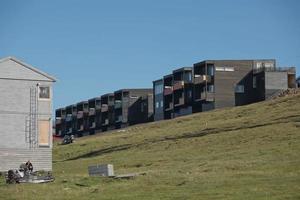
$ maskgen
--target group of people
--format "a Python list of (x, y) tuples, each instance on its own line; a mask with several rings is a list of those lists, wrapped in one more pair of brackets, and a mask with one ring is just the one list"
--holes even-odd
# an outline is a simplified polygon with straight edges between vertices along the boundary
[(6, 182), (10, 184), (19, 183), (20, 183), (20, 180), (24, 177), (28, 177), (33, 171), (33, 166), (30, 160), (28, 160), (24, 165), (24, 163), (20, 165), (20, 169), (18, 170), (8, 170), (8, 172)]

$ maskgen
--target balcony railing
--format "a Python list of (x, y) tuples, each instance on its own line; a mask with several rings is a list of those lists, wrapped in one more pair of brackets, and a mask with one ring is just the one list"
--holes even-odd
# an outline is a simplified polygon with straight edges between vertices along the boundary
[(95, 128), (96, 127), (96, 123), (95, 122), (91, 122), (93, 123), (90, 125), (90, 128)]
[(73, 130), (71, 129), (73, 128), (69, 128), (67, 132), (67, 134), (71, 134)]
[(66, 118), (66, 122), (68, 122), (72, 121), (72, 114), (67, 114)]
[(211, 92), (201, 92), (199, 97), (196, 93), (195, 100), (196, 101), (214, 101), (215, 97), (215, 93)]
[(78, 129), (78, 131), (83, 131), (84, 130), (84, 126), (82, 125), (80, 125)]
[(102, 124), (102, 126), (105, 126), (109, 124), (109, 120), (107, 119), (106, 118)]
[(194, 80), (194, 84), (201, 84), (206, 82), (210, 83), (208, 82), (211, 82), (211, 76), (207, 75), (195, 75)]
[(83, 118), (83, 111), (78, 111), (77, 115), (77, 119), (79, 119)]
[(173, 90), (177, 90), (185, 88), (184, 87), (184, 81), (175, 81), (173, 86)]
[(56, 117), (55, 124), (58, 124), (56, 125), (61, 124), (62, 121), (60, 117)]
[(95, 115), (95, 108), (90, 108), (89, 111), (89, 116), (91, 116)]
[(174, 107), (173, 102), (171, 102), (167, 105), (169, 106), (165, 109), (165, 111), (169, 111), (173, 109)]
[(102, 104), (101, 107), (101, 112), (107, 112), (108, 110), (108, 105), (106, 104)]
[(97, 110), (101, 110), (101, 105), (96, 104), (95, 109)]
[(296, 68), (294, 67), (262, 67), (254, 69), (253, 68), (253, 73), (258, 73), (263, 71), (268, 72), (287, 72), (293, 74), (297, 73), (296, 72)]
[(116, 100), (114, 106), (115, 110), (116, 109), (122, 108), (122, 101), (120, 100)]
[(173, 87), (171, 86), (165, 86), (164, 91), (164, 95), (166, 95), (164, 96), (169, 95), (173, 93)]
[(115, 121), (117, 123), (123, 122), (122, 121), (122, 115), (119, 116), (118, 115)]
[(202, 92), (201, 95), (202, 98), (207, 101), (214, 101), (214, 98), (215, 94), (211, 92)]
[(176, 106), (174, 107), (184, 105), (185, 101), (184, 103), (184, 98), (182, 97), (180, 98), (179, 98), (177, 103), (173, 106)]

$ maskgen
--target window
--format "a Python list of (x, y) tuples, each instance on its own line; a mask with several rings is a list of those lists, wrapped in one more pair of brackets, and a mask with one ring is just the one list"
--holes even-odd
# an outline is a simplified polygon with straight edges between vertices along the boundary
[(163, 93), (163, 86), (162, 82), (158, 82), (160, 83), (155, 84), (155, 89), (154, 87), (155, 92), (155, 96), (156, 95)]
[(163, 108), (163, 101), (160, 102), (160, 107)]
[(234, 68), (232, 67), (225, 67), (225, 71), (230, 72), (234, 71)]
[(188, 98), (190, 98), (191, 100), (192, 96), (192, 90), (188, 90), (187, 93)]
[(156, 108), (159, 108), (159, 102), (156, 102)]
[(143, 103), (145, 102), (141, 103), (141, 112), (144, 112), (144, 109), (145, 103)]
[(129, 96), (129, 92), (123, 92), (123, 97), (125, 97), (125, 98)]
[(236, 85), (235, 90), (236, 93), (244, 93), (244, 85)]
[(223, 67), (216, 67), (216, 71), (225, 71), (225, 68)]
[(39, 99), (50, 99), (50, 87), (48, 86), (40, 86), (39, 89)]
[(213, 76), (214, 74), (214, 66), (212, 65), (208, 65), (207, 68), (207, 75)]
[(207, 88), (207, 92), (214, 92), (214, 85), (208, 85)]
[(256, 76), (254, 76), (253, 79), (253, 88), (256, 88), (257, 87), (257, 83)]
[(135, 99), (139, 98), (138, 97), (138, 96), (133, 95), (131, 96), (130, 97), (130, 98)]
[(184, 81), (189, 82), (193, 81), (192, 80), (192, 73), (190, 72), (188, 72), (184, 74)]
[(230, 72), (234, 71), (234, 67), (216, 67), (216, 71), (223, 71)]

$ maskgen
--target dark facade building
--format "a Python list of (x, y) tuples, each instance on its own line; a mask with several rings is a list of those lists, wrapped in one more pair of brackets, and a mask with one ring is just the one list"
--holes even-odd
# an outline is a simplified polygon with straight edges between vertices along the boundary
[(99, 97), (95, 97), (97, 98), (89, 99), (88, 101), (89, 113), (88, 117), (89, 131), (90, 134), (94, 134), (96, 130), (101, 130), (101, 98)]
[(143, 121), (147, 118), (148, 114), (144, 108), (144, 104), (149, 101), (142, 100), (145, 98), (152, 94), (152, 89), (120, 89), (122, 90), (115, 91), (114, 94), (114, 110), (115, 128), (119, 128), (126, 127), (126, 126), (149, 121)]
[(104, 131), (105, 131), (109, 130), (114, 129), (114, 94), (112, 93), (107, 93), (109, 94), (102, 95), (101, 98), (101, 130)]
[(295, 68), (277, 68), (276, 63), (274, 59), (263, 59), (261, 60), (208, 60), (194, 64), (194, 106), (193, 108), (194, 112), (205, 111), (217, 108), (219, 108), (244, 105), (264, 100), (269, 98), (282, 90), (292, 87), (295, 87)]
[(77, 106), (75, 105), (70, 105), (65, 108), (66, 110), (66, 131), (64, 135), (66, 134), (68, 135), (73, 133), (77, 131), (77, 124), (76, 126), (77, 118)]
[(172, 74), (167, 75), (160, 79), (153, 82), (154, 104), (154, 120), (170, 119), (179, 116), (220, 108), (244, 105), (268, 99), (282, 91), (287, 89), (296, 87), (296, 75), (295, 68), (282, 68), (276, 67), (276, 61), (273, 59), (261, 59), (257, 60), (207, 60), (194, 64), (193, 68), (186, 67), (174, 70)]
[(60, 108), (55, 111), (56, 118), (55, 122), (56, 126), (55, 131), (56, 135), (60, 136), (64, 136), (66, 132), (66, 115), (65, 108)]
[(86, 133), (89, 132), (89, 122), (88, 124), (89, 114), (88, 101), (83, 101), (77, 104), (77, 120), (76, 125), (77, 123), (77, 129), (76, 134), (79, 136), (81, 136)]
[(158, 79), (160, 80), (153, 81), (153, 99), (154, 115), (154, 121), (163, 120), (164, 118), (164, 82), (163, 80), (165, 79)]
[(184, 115), (191, 114), (192, 113), (193, 97), (193, 71), (192, 67), (185, 67), (173, 71), (173, 100), (174, 110), (173, 108), (174, 116), (172, 117), (176, 117)]
[(161, 79), (153, 81), (154, 107), (154, 121), (165, 119), (170, 119), (175, 117), (193, 113), (192, 112), (193, 100), (193, 67), (184, 67), (173, 71), (173, 73), (165, 76)]
[(277, 67), (275, 59), (258, 59), (256, 60), (207, 60), (194, 64), (193, 67), (183, 67), (175, 70), (171, 73), (153, 82), (153, 89), (123, 89), (110, 93), (95, 98), (62, 108), (56, 110), (56, 135), (63, 136), (66, 134), (75, 134), (79, 136), (86, 134), (92, 134), (136, 124), (173, 118), (198, 112), (208, 111), (217, 108), (239, 106), (269, 99), (279, 94), (285, 89), (299, 87), (300, 82), (299, 77), (296, 81), (296, 71), (295, 67), (283, 68)]
[(173, 118), (173, 110), (174, 106), (173, 99), (173, 74), (170, 74), (163, 77), (163, 89), (164, 87), (163, 94), (163, 100), (164, 114), (164, 119), (169, 119)]
[(56, 110), (56, 130), (55, 135), (59, 136), (70, 135), (75, 135), (80, 136), (102, 132), (131, 125), (153, 121), (153, 98), (152, 89), (124, 89), (116, 91), (115, 93), (110, 93), (78, 103), (74, 105), (67, 106), (66, 108), (61, 108)]
[(300, 76), (299, 76), (296, 81), (298, 89), (299, 87), (300, 89)]

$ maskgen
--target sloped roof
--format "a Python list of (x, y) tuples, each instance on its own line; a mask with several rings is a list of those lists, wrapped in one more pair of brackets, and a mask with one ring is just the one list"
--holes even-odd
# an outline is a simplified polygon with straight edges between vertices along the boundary
[(15, 62), (30, 70), (32, 70), (32, 71), (41, 75), (49, 79), (54, 82), (58, 80), (57, 79), (50, 75), (26, 63), (14, 57), (10, 56), (8, 57), (7, 57), (0, 59), (0, 63), (10, 60)]

